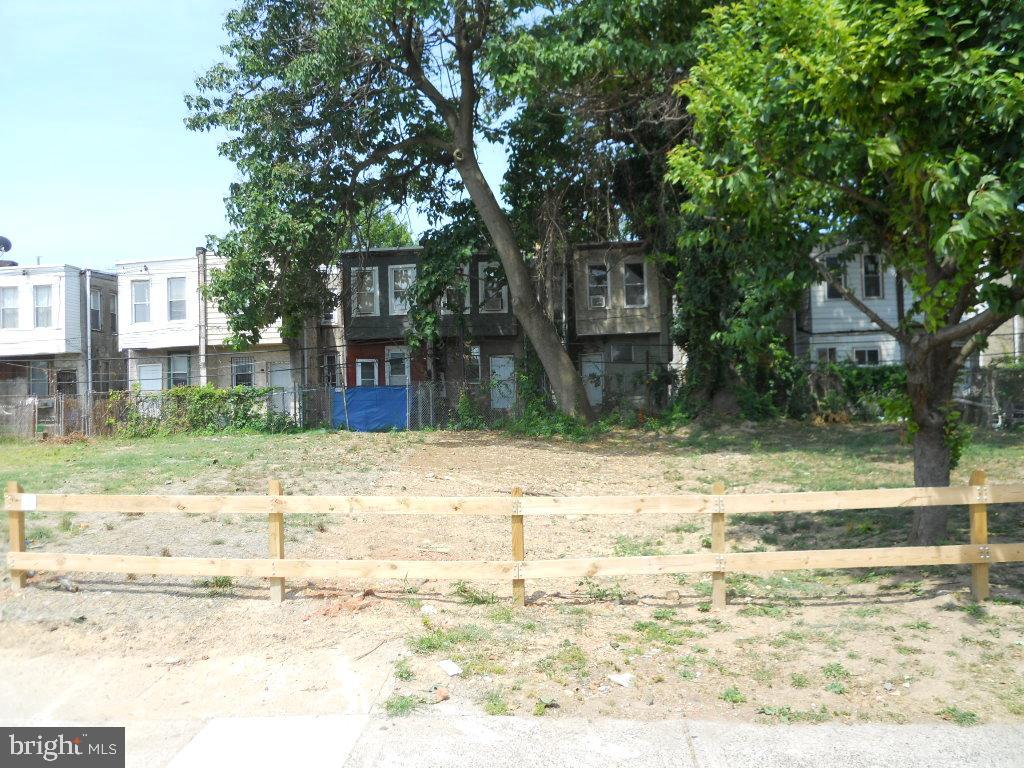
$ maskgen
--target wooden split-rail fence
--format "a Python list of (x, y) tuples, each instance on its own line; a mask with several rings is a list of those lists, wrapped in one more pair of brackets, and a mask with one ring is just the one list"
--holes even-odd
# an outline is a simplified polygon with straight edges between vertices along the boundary
[[(271, 479), (267, 496), (27, 494), (17, 482), (8, 483), (5, 503), (9, 519), (10, 545), (7, 562), (14, 588), (23, 588), (28, 571), (269, 578), (272, 600), (284, 600), (286, 579), (336, 578), (470, 580), (511, 580), (514, 603), (524, 605), (526, 579), (582, 578), (711, 572), (713, 608), (726, 606), (726, 573), (944, 565), (971, 565), (973, 598), (988, 599), (990, 564), (1024, 561), (1024, 543), (989, 543), (988, 506), (1024, 501), (1024, 484), (988, 485), (985, 472), (975, 471), (968, 486), (727, 495), (724, 485), (716, 483), (711, 494), (565, 497), (524, 496), (519, 488), (506, 497), (285, 496), (280, 482)], [(268, 559), (135, 556), (27, 551), (25, 545), (25, 513), (38, 511), (55, 513), (246, 514), (266, 516), (269, 522), (269, 555)], [(285, 557), (285, 516), (293, 513), (355, 515), (502, 516), (511, 520), (511, 555), (510, 559), (445, 561), (302, 559)], [(822, 510), (903, 509), (966, 504), (970, 521), (970, 543), (928, 546), (757, 552), (729, 552), (726, 543), (727, 515), (758, 513), (817, 512)], [(694, 554), (526, 560), (525, 518), (556, 515), (641, 515), (711, 515), (711, 552)]]

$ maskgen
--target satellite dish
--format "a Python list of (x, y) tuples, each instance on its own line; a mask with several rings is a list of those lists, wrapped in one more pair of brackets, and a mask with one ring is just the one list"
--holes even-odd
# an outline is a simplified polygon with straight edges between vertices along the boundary
[(9, 252), (12, 248), (12, 244), (10, 240), (4, 236), (0, 236), (0, 253), (4, 253)]

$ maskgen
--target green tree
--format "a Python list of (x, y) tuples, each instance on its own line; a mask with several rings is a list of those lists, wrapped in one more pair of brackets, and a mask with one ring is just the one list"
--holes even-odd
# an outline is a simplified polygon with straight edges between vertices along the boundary
[[(696, 136), (673, 152), (673, 176), (693, 197), (688, 211), (716, 220), (736, 218), (755, 236), (773, 231), (862, 312), (901, 343), (907, 370), (908, 409), (914, 430), (915, 481), (919, 485), (947, 485), (957, 446), (953, 391), (955, 379), (967, 358), (984, 346), (987, 335), (1021, 308), (1024, 291), (1024, 209), (1021, 204), (1024, 164), (1024, 7), (1016, 0), (993, 0), (978, 3), (844, 0), (740, 0), (712, 11), (700, 45), (699, 62), (679, 90), (688, 99)], [(914, 301), (899, 324), (889, 324), (833, 276), (817, 255), (849, 245), (878, 253), (910, 287)], [(930, 544), (945, 537), (947, 510), (938, 508), (915, 513), (910, 540)]]
[(440, 218), (453, 203), (468, 196), (487, 231), (505, 273), (514, 312), (540, 357), (559, 408), (589, 419), (593, 415), (581, 380), (535, 294), (530, 272), (508, 216), (481, 171), (477, 151), (481, 139), (497, 139), (500, 119), (492, 99), (494, 81), (487, 68), (493, 51), (533, 20), (541, 4), (488, 0), (245, 0), (227, 18), (226, 62), (213, 68), (197, 82), (199, 93), (189, 98), (192, 128), (226, 128), (233, 134), (221, 151), (245, 169), (258, 163), (274, 170), (283, 163), (297, 172), (300, 186), (310, 183), (328, 192), (314, 199), (332, 201), (328, 214), (351, 216), (371, 205), (401, 205), (414, 200)]

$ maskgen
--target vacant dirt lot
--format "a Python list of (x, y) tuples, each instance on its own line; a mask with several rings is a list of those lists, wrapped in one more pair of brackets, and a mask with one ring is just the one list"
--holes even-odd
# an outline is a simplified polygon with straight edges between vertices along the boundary
[[(531, 605), (513, 610), (508, 583), (289, 583), (289, 601), (272, 605), (261, 582), (85, 575), (33, 577), (24, 592), (0, 591), (0, 699), (8, 717), (126, 717), (160, 709), (168, 719), (180, 714), (326, 713), (382, 706), (398, 714), (418, 707), (541, 715), (652, 717), (686, 715), (774, 721), (873, 720), (1019, 721), (1024, 717), (1024, 567), (994, 566), (991, 579), (997, 600), (980, 610), (966, 602), (966, 568), (791, 573), (730, 579), (730, 608), (719, 616), (708, 611), (709, 578), (642, 577), (616, 580), (527, 582)], [(586, 444), (512, 439), (495, 433), (334, 434), (186, 437), (48, 445), (0, 444), (0, 478), (20, 480), (28, 492), (262, 493), (273, 476), (292, 494), (505, 494), (517, 486), (538, 495), (703, 491), (720, 479), (734, 492), (909, 485), (909, 451), (892, 431), (878, 429), (751, 426), (663, 435), (621, 433)], [(257, 517), (133, 516), (111, 513), (73, 516), (33, 515), (28, 524), (32, 546), (52, 551), (241, 557), (266, 555), (267, 526)], [(511, 532), (507, 521), (296, 515), (286, 520), (289, 557), (465, 559), (508, 556)], [(708, 544), (709, 522), (701, 517), (578, 517), (527, 520), (527, 558), (699, 551)], [(903, 541), (908, 512), (867, 511), (730, 518), (729, 546), (744, 550), (876, 546)], [(994, 482), (1024, 482), (1024, 445), (1006, 436), (979, 438), (968, 452), (954, 482), (983, 466)], [(993, 507), (991, 526), (994, 540), (1023, 540), (1024, 511)], [(951, 527), (951, 540), (966, 541), (966, 509)], [(442, 659), (454, 659), (464, 671), (452, 679), (437, 666)], [(67, 687), (67, 666), (97, 670)], [(437, 686), (446, 688), (451, 700), (434, 705)], [(628, 688), (608, 678), (632, 674)]]

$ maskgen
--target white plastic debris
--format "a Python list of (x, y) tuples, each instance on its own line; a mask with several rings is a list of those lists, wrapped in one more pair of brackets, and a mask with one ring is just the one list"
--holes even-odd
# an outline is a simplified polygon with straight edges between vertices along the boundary
[(461, 667), (453, 661), (447, 659), (439, 662), (438, 666), (450, 676), (460, 675), (463, 671)]
[(608, 675), (609, 680), (625, 688), (632, 687), (634, 675), (630, 673), (623, 673), (619, 674)]
[(437, 613), (437, 608), (431, 605), (423, 604), (420, 609), (421, 613), (425, 615), (433, 615)]

